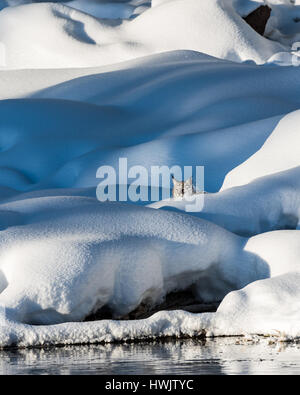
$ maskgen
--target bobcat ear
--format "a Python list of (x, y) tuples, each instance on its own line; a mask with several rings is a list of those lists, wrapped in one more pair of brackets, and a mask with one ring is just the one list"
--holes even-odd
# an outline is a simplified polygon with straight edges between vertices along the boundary
[(176, 180), (173, 174), (172, 177), (171, 176), (173, 183), (173, 184), (177, 184), (180, 182)]
[(185, 183), (188, 184), (192, 184), (192, 175), (191, 177), (187, 179)]

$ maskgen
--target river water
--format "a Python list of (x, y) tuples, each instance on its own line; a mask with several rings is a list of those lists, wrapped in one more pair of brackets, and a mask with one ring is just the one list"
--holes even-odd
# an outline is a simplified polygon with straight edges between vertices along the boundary
[(253, 344), (236, 344), (237, 339), (232, 338), (204, 341), (196, 340), (184, 340), (150, 343), (78, 346), (71, 346), (58, 348), (40, 349), (28, 349), (4, 351), (0, 351), (0, 374), (59, 374), (63, 375), (108, 374), (113, 375), (124, 374), (128, 375), (143, 374), (159, 375), (164, 374), (210, 374), (215, 375), (226, 374), (300, 374), (300, 344), (277, 344), (269, 345), (264, 342)]

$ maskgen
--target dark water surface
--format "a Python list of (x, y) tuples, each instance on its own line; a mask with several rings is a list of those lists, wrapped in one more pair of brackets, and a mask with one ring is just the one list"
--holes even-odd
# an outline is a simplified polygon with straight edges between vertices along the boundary
[(106, 345), (73, 346), (45, 349), (31, 349), (0, 351), (0, 374), (61, 374), (65, 375), (104, 374), (127, 374), (131, 375), (140, 374), (152, 375), (169, 374), (194, 374), (198, 375), (205, 374), (300, 374), (300, 344), (281, 344), (269, 345), (264, 342), (246, 345), (236, 344), (236, 339), (232, 338), (203, 341), (197, 340), (189, 340), (149, 343)]

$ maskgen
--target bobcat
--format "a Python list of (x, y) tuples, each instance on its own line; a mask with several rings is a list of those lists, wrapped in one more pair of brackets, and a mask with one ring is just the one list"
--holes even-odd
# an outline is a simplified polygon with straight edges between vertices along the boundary
[(196, 192), (193, 186), (192, 177), (185, 181), (177, 181), (172, 175), (173, 186), (172, 193), (172, 197), (175, 198), (181, 198), (185, 196), (183, 195), (188, 195), (190, 196), (194, 194), (196, 194)]
[(172, 197), (176, 199), (177, 198), (182, 198), (186, 195), (190, 196), (196, 194), (205, 194), (209, 193), (205, 191), (197, 192), (194, 187), (192, 177), (191, 177), (185, 181), (177, 181), (172, 175), (173, 186), (172, 193)]

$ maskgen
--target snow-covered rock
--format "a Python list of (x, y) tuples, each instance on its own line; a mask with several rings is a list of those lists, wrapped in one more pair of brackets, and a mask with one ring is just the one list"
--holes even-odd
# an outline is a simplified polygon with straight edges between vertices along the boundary
[[(153, 305), (162, 301), (167, 293), (188, 288), (193, 285), (198, 298), (208, 302), (222, 299), (230, 290), (237, 289), (258, 278), (265, 278), (268, 272), (264, 264), (260, 271), (259, 262), (254, 263), (255, 274), (254, 278), (252, 263), (248, 267), (247, 256), (240, 258), (242, 239), (209, 222), (185, 215), (114, 203), (101, 204), (95, 199), (80, 197), (46, 197), (27, 199), (1, 205), (1, 223), (9, 223), (8, 228), (1, 231), (1, 286), (0, 303), (15, 320), (27, 323), (50, 323), (81, 320), (90, 313), (107, 304), (115, 316), (123, 315), (133, 310), (143, 301)], [(214, 272), (214, 283), (207, 280), (207, 273)], [(243, 265), (236, 265), (241, 259), (245, 261)]]
[(0, 309), (0, 325), (4, 328), (0, 333), (0, 346), (42, 346), (54, 344), (78, 344), (123, 341), (149, 339), (156, 339), (161, 337), (204, 336), (210, 337), (215, 336), (245, 336), (248, 341), (252, 336), (261, 335), (272, 338), (272, 341), (287, 341), (300, 338), (299, 323), (299, 272), (292, 272), (287, 274), (269, 279), (254, 282), (241, 290), (229, 293), (224, 299), (216, 313), (193, 314), (182, 311), (159, 312), (147, 319), (132, 321), (119, 321), (107, 320), (79, 323), (65, 323), (57, 325), (43, 326), (26, 325), (13, 321), (5, 315), (4, 309)]
[(283, 341), (299, 338), (300, 334), (299, 325), (300, 320), (299, 311), (299, 288), (300, 272), (292, 272), (269, 279), (258, 281), (251, 284), (241, 290), (230, 293), (226, 296), (215, 315), (214, 330), (213, 328), (214, 335), (220, 334), (225, 335), (255, 335), (274, 336)]

